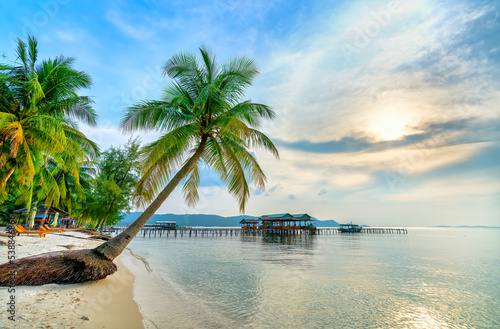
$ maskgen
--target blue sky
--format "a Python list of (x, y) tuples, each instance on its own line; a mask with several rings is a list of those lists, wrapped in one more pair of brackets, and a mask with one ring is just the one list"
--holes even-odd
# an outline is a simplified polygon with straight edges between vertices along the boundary
[[(230, 0), (208, 1), (97, 1), (38, 0), (0, 3), (0, 54), (5, 55), (4, 61), (12, 61), (15, 39), (30, 33), (37, 37), (42, 58), (64, 55), (77, 58), (76, 67), (90, 74), (94, 81), (93, 88), (80, 93), (92, 96), (100, 118), (97, 129), (81, 126), (82, 130), (103, 148), (124, 143), (128, 138), (116, 129), (123, 109), (139, 100), (157, 98), (168, 81), (161, 76), (161, 67), (172, 54), (182, 51), (195, 52), (202, 43), (210, 46), (221, 60), (241, 53), (256, 59), (261, 72), (246, 95), (253, 100), (271, 105), (278, 114), (277, 119), (264, 125), (263, 130), (274, 140), (280, 151), (280, 162), (256, 149), (256, 154), (268, 178), (266, 191), (254, 190), (246, 212), (251, 215), (286, 212), (310, 214), (320, 219), (350, 220), (374, 226), (481, 225), (500, 225), (500, 4), (495, 1), (318, 1)], [(207, 171), (200, 190), (201, 200), (195, 209), (183, 205), (180, 188), (165, 203), (157, 213), (210, 213), (233, 216), (238, 213), (237, 203), (228, 195), (223, 184)], [(144, 142), (152, 141), (158, 134), (141, 135)]]

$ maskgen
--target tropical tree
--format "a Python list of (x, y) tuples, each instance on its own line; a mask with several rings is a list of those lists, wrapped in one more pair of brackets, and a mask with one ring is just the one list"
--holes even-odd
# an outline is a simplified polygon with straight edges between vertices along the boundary
[(131, 139), (122, 147), (117, 148), (112, 147), (102, 154), (101, 158), (98, 165), (99, 172), (96, 178), (93, 201), (97, 211), (95, 213), (98, 219), (98, 226), (100, 226), (102, 231), (103, 226), (109, 224), (115, 224), (124, 217), (122, 212), (130, 212), (132, 204), (132, 197), (137, 183), (140, 170), (140, 163), (139, 159), (140, 153), (140, 144), (138, 139)]
[[(143, 165), (142, 176), (137, 186), (136, 200), (139, 205), (149, 204), (141, 216), (122, 233), (92, 250), (59, 252), (43, 258), (43, 262), (50, 261), (50, 270), (38, 271), (28, 270), (29, 266), (36, 267), (42, 259), (33, 257), (16, 261), (16, 269), (27, 269), (23, 271), (18, 270), (16, 278), (17, 284), (44, 284), (50, 282), (67, 283), (101, 279), (115, 271), (116, 267), (112, 260), (117, 257), (178, 185), (184, 180), (183, 193), (188, 204), (193, 206), (198, 200), (197, 188), (200, 182), (200, 167), (204, 165), (209, 167), (227, 183), (229, 193), (236, 197), (242, 213), (250, 194), (249, 181), (263, 189), (266, 178), (251, 150), (255, 148), (263, 148), (278, 157), (278, 151), (268, 137), (257, 130), (263, 119), (273, 119), (275, 112), (268, 106), (243, 99), (245, 90), (250, 86), (258, 71), (253, 61), (244, 56), (236, 57), (222, 64), (218, 63), (214, 55), (206, 47), (200, 47), (200, 58), (193, 54), (182, 53), (172, 56), (165, 64), (163, 73), (173, 79), (166, 88), (161, 100), (141, 102), (130, 107), (124, 114), (120, 127), (126, 132), (157, 130), (163, 134), (158, 140), (144, 147), (142, 158)], [(8, 284), (9, 277), (0, 275), (0, 284)]]
[(91, 101), (88, 97), (76, 95), (79, 89), (91, 87), (91, 79), (87, 74), (73, 68), (74, 59), (61, 56), (48, 60), (38, 61), (37, 42), (33, 36), (28, 36), (28, 44), (18, 39), (17, 59), (14, 65), (0, 64), (0, 195), (5, 196), (5, 187), (15, 171), (19, 186), (28, 185), (32, 193), (34, 176), (39, 169), (45, 166), (51, 157), (55, 159), (71, 144), (79, 144), (79, 148), (86, 152), (86, 156), (95, 157), (99, 151), (97, 145), (86, 138), (77, 128), (76, 123), (72, 120), (77, 119), (92, 126), (96, 124), (96, 114), (91, 105)]

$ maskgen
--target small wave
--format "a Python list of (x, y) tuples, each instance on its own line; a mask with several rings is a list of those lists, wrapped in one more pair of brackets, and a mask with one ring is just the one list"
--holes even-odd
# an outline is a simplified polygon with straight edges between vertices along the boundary
[(150, 265), (146, 259), (141, 256), (134, 253), (130, 248), (126, 248), (134, 258), (138, 259), (143, 262), (147, 271), (148, 271), (148, 274), (152, 273), (153, 271), (150, 266)]

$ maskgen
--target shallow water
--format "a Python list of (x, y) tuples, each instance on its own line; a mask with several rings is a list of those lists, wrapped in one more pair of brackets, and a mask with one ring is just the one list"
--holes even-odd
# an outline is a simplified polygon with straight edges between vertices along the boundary
[(289, 236), (177, 237), (135, 238), (129, 248), (147, 260), (154, 272), (137, 277), (134, 293), (145, 317), (159, 327), (202, 327), (295, 328), (500, 328), (500, 229), (414, 228), (407, 234), (376, 234), (305, 236)]

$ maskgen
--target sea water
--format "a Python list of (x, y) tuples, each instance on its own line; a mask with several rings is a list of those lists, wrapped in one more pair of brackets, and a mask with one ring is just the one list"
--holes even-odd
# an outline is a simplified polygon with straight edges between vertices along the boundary
[(130, 245), (130, 250), (149, 264), (150, 271), (137, 272), (134, 294), (144, 316), (146, 327), (171, 328), (442, 328), (500, 328), (500, 229), (444, 228), (414, 228), (408, 230), (408, 234), (354, 234), (281, 236), (277, 235), (200, 236), (136, 237)]

